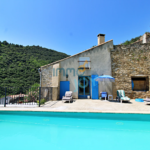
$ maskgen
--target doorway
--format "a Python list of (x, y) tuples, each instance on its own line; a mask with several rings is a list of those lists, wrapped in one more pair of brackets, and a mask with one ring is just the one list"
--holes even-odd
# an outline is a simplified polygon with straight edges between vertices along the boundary
[(90, 78), (92, 77), (88, 76), (79, 76), (78, 79), (78, 98), (82, 98), (85, 99), (83, 98), (87, 99), (87, 96), (90, 96), (91, 98), (90, 85)]

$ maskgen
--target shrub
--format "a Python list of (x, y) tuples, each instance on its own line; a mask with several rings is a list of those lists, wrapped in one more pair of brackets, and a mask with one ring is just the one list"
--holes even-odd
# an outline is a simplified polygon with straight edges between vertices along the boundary
[(34, 85), (30, 87), (28, 91), (26, 93), (27, 97), (26, 95), (25, 98), (28, 102), (37, 102), (37, 100), (39, 96), (39, 86), (41, 86), (37, 83), (34, 84)]
[[(41, 99), (40, 102), (41, 106), (43, 104), (45, 104), (46, 100), (45, 99)], [(39, 100), (37, 102), (39, 105)]]

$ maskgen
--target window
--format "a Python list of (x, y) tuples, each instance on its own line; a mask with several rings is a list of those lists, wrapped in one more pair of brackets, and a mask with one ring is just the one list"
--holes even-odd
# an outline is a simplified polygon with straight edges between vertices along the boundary
[(90, 62), (91, 62), (89, 57), (80, 57), (79, 60), (79, 68), (82, 69), (90, 69)]
[(134, 76), (136, 77), (131, 77), (132, 90), (135, 91), (148, 91), (149, 89), (149, 78), (147, 77)]

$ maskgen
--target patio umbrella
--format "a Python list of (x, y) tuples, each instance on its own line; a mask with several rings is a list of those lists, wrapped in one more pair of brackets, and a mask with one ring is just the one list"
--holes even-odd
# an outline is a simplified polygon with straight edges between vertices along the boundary
[(107, 81), (114, 82), (115, 80), (116, 79), (111, 76), (107, 75), (101, 75), (103, 76), (99, 76), (94, 79), (96, 81), (104, 81), (102, 82)]
[[(115, 82), (115, 78), (111, 77), (113, 76), (106, 75), (102, 75), (97, 77), (93, 80), (98, 81), (102, 81), (103, 83), (104, 86), (104, 82), (107, 81), (111, 82)], [(106, 90), (106, 89), (105, 88), (105, 90)]]

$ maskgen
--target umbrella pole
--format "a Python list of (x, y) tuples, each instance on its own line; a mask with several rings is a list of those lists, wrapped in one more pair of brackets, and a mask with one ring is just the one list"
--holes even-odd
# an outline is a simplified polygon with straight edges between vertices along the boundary
[[(105, 88), (105, 92), (106, 92), (106, 88), (104, 84), (104, 77), (103, 79), (103, 84)], [(105, 96), (105, 100), (106, 102), (106, 98)]]
[[(103, 80), (103, 86), (105, 87), (105, 91), (104, 91), (105, 93), (106, 89), (104, 82), (104, 77)], [(105, 96), (105, 100), (106, 102), (106, 98)]]

